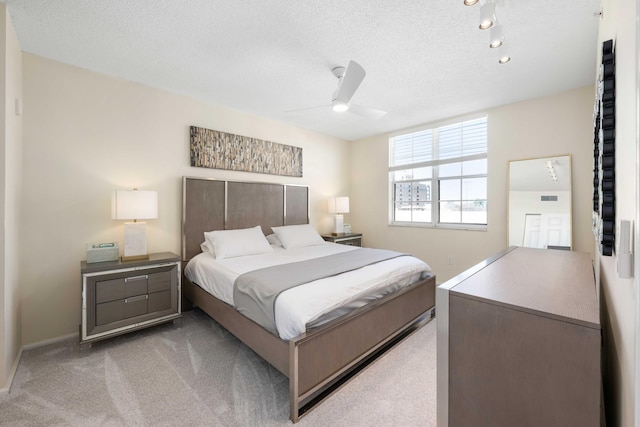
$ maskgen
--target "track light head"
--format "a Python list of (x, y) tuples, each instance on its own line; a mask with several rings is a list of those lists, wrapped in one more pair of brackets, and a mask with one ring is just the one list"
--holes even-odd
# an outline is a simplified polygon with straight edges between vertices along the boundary
[(501, 64), (504, 64), (510, 61), (511, 59), (507, 46), (503, 43), (499, 48), (499, 58), (498, 62)]
[(504, 39), (504, 34), (502, 25), (494, 25), (490, 30), (490, 42), (489, 47), (492, 48), (496, 48), (500, 47), (503, 43)]
[(485, 30), (491, 28), (494, 24), (496, 20), (495, 13), (495, 3), (488, 2), (481, 7), (480, 12), (480, 22), (479, 27), (481, 30)]
[(464, 0), (464, 5), (467, 6), (472, 6), (478, 3), (479, 0)]

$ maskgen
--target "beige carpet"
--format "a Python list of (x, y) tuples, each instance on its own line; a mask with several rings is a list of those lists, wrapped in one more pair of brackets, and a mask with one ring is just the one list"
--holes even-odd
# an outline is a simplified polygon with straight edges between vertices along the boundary
[[(10, 393), (0, 397), (0, 426), (158, 426), (188, 425), (233, 426), (276, 426), (293, 424), (288, 420), (288, 380), (198, 309), (186, 313), (178, 324), (167, 324), (97, 343), (91, 348), (80, 349), (74, 339), (24, 352)], [(436, 426), (436, 323), (434, 319), (379, 360), (298, 422), (300, 426)]]

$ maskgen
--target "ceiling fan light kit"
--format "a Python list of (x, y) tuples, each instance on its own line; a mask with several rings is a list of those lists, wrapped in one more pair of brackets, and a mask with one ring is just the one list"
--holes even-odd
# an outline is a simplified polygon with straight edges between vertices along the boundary
[[(340, 98), (340, 95), (345, 95), (345, 91), (341, 92), (340, 90), (342, 86), (343, 79), (347, 71), (347, 68), (340, 66), (332, 69), (332, 72), (339, 81), (338, 85), (338, 89), (334, 93), (332, 103), (332, 108), (334, 112), (346, 112), (349, 108), (348, 101), (349, 103), (350, 97), (345, 102), (344, 98)], [(351, 60), (349, 65), (354, 64), (362, 69), (363, 76), (362, 77), (363, 79), (366, 74), (360, 65)], [(354, 94), (361, 81), (357, 83), (357, 85), (353, 92)], [(354, 84), (352, 80), (348, 81), (352, 84)]]
[(332, 102), (332, 107), (333, 111), (338, 112), (343, 112), (348, 111), (349, 107), (347, 103), (339, 99), (334, 99)]
[[(493, 0), (487, 0), (480, 8), (480, 18), (479, 29), (482, 30), (490, 29), (490, 37), (489, 48), (500, 48), (500, 51), (498, 63), (502, 64), (507, 63), (511, 60), (511, 56), (507, 52), (505, 45), (505, 40), (504, 31), (502, 25), (499, 25), (497, 21), (495, 4)], [(478, 0), (464, 0), (464, 6), (472, 6), (480, 2)]]
[[(365, 119), (372, 120), (376, 120), (382, 118), (387, 112), (351, 103), (351, 99), (363, 81), (366, 73), (362, 66), (351, 59), (346, 67), (339, 66), (332, 69), (332, 73), (338, 80), (338, 87), (332, 97), (331, 107), (334, 112), (340, 113), (347, 112)], [(295, 110), (290, 110), (290, 112), (327, 108), (326, 104), (325, 106), (306, 108)]]

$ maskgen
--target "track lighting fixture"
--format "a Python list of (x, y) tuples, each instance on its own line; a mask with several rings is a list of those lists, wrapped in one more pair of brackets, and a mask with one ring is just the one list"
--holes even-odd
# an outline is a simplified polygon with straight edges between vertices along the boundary
[(479, 27), (482, 31), (490, 28), (494, 25), (496, 20), (495, 13), (495, 3), (488, 2), (480, 7), (480, 22)]
[(555, 168), (556, 160), (554, 159), (551, 159), (547, 160), (547, 168), (550, 174), (551, 179), (554, 181), (558, 181), (557, 173), (556, 172)]
[(495, 0), (463, 0), (465, 6), (472, 6), (480, 2), (481, 3), (480, 12), (480, 18), (479, 29), (482, 30), (490, 29), (490, 33), (489, 48), (499, 48), (499, 58), (498, 63), (503, 64), (509, 62), (511, 59), (510, 55), (504, 46), (505, 40), (503, 26), (499, 24), (496, 15), (496, 9)]
[(490, 42), (489, 47), (492, 48), (497, 48), (501, 46), (503, 44), (504, 38), (503, 28), (502, 25), (496, 25), (491, 28), (490, 33)]

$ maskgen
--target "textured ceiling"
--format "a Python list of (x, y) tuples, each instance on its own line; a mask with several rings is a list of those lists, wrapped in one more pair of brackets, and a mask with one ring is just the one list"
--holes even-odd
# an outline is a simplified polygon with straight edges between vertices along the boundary
[[(478, 30), (479, 6), (465, 7), (460, 0), (307, 0), (303, 1), (277, 0), (151, 0), (67, 0), (63, 1), (5, 0), (23, 51), (88, 69), (330, 135), (352, 140), (592, 84), (596, 73), (596, 61), (599, 0), (497, 0), (496, 15), (503, 26), (513, 60), (506, 65), (497, 64), (497, 51), (488, 48), (488, 32)], [(348, 113), (334, 113), (329, 107), (337, 82), (331, 68), (347, 65), (350, 59), (359, 62), (368, 73), (351, 102), (389, 112), (380, 120), (367, 120)]]

